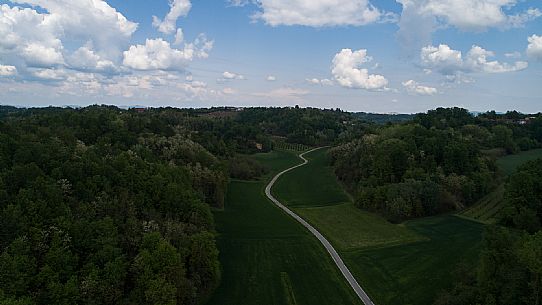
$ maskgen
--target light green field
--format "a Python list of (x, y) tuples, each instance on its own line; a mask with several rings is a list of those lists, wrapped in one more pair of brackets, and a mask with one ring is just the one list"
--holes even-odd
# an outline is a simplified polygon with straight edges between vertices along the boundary
[(308, 208), (300, 208), (294, 209), (297, 213), (314, 226), (318, 228), (338, 249), (343, 251), (362, 248), (387, 246), (424, 240), (424, 237), (408, 229), (401, 225), (395, 225), (391, 224), (381, 217), (372, 213), (367, 212), (355, 207), (350, 201), (348, 203), (326, 207)]
[[(295, 185), (296, 189), (285, 187), (274, 189), (274, 193), (288, 203), (295, 203), (293, 209), (322, 232), (338, 250), (348, 267), (377, 305), (393, 305), (402, 304), (427, 305), (432, 304), (438, 292), (452, 285), (450, 274), (459, 262), (463, 260), (472, 264), (476, 261), (483, 228), (482, 224), (452, 216), (444, 216), (421, 219), (398, 225), (391, 224), (377, 215), (359, 210), (349, 200), (342, 197), (343, 192), (336, 191), (341, 189), (325, 161), (325, 150), (309, 155), (311, 163), (292, 172), (278, 181), (284, 185)], [(323, 194), (316, 196), (323, 189), (336, 190), (325, 195), (325, 200), (318, 200)], [(315, 173), (321, 173), (322, 177), (314, 177)]]
[[(233, 181), (229, 186), (225, 209), (214, 213), (217, 230), (219, 234), (218, 239), (219, 256), (222, 267), (222, 279), (220, 285), (207, 304), (212, 305), (300, 305), (361, 304), (338, 270), (325, 250), (314, 237), (299, 224), (268, 201), (263, 191), (267, 181), (248, 182), (242, 181)], [(295, 155), (283, 152), (275, 152), (267, 154), (260, 154), (255, 157), (273, 171), (266, 180), (276, 172), (299, 162)]]
[(342, 203), (349, 202), (349, 198), (337, 181), (336, 177), (327, 165), (328, 161), (327, 156), (327, 149), (322, 149), (310, 153), (304, 156), (311, 162), (309, 164), (287, 173), (278, 180), (273, 188), (273, 192), (280, 201), (285, 204), (292, 207), (309, 207), (333, 205)]
[(274, 145), (274, 149), (277, 150), (299, 152), (307, 151), (311, 147), (301, 144), (288, 143), (282, 138), (277, 137), (273, 139)]

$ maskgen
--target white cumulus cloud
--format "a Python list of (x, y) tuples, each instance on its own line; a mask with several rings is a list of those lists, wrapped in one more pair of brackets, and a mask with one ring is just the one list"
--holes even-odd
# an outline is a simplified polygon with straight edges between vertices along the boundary
[(542, 36), (534, 35), (533, 35), (528, 38), (528, 40), (527, 55), (532, 58), (540, 60), (542, 60)]
[(505, 63), (497, 61), (491, 61), (490, 58), (495, 56), (494, 52), (486, 50), (479, 46), (473, 45), (464, 58), (461, 51), (455, 50), (444, 44), (442, 44), (437, 47), (433, 46), (429, 46), (422, 48), (421, 55), (421, 63), (423, 67), (439, 72), (444, 75), (449, 76), (454, 76), (458, 73), (498, 73), (513, 72), (523, 70), (528, 67), (528, 63), (523, 61), (517, 61), (514, 63)]
[(176, 34), (175, 33), (175, 38), (174, 45), (181, 45), (184, 41), (184, 33), (182, 29), (180, 28), (178, 28)]
[[(254, 19), (261, 20), (272, 26), (287, 25), (287, 26), (298, 25), (316, 27), (353, 25), (358, 26), (369, 24), (379, 21), (385, 14), (376, 8), (367, 0), (266, 0), (260, 0), (255, 2), (260, 6), (261, 10), (253, 16)], [(233, 5), (241, 5), (246, 4), (246, 1), (233, 1)]]
[(1, 65), (0, 66), (0, 76), (12, 76), (17, 74), (17, 69), (15, 66)]
[(418, 95), (433, 95), (438, 93), (437, 89), (433, 87), (424, 86), (413, 80), (409, 80), (402, 83), (403, 87), (404, 86), (408, 93)]
[(332, 74), (337, 82), (339, 84), (344, 87), (351, 88), (374, 90), (387, 88), (388, 80), (382, 75), (369, 74), (368, 69), (360, 67), (364, 64), (371, 61), (371, 57), (367, 56), (367, 50), (363, 49), (357, 51), (353, 51), (350, 49), (344, 49), (337, 53), (332, 62)]
[(328, 86), (332, 86), (333, 85), (333, 81), (329, 79), (307, 78), (309, 79), (306, 79), (307, 82), (314, 85)]
[(177, 20), (181, 17), (187, 16), (190, 11), (192, 6), (190, 0), (170, 0), (169, 4), (170, 6), (170, 10), (163, 20), (162, 20), (155, 16), (153, 16), (153, 26), (157, 28), (161, 32), (167, 34), (171, 34), (175, 32)]
[(222, 80), (244, 80), (246, 76), (239, 74), (227, 71), (224, 71), (222, 75)]
[(278, 79), (274, 76), (270, 75), (268, 76), (267, 76), (266, 80), (272, 82), (276, 81)]
[(88, 47), (81, 47), (70, 55), (68, 59), (71, 68), (82, 71), (95, 72), (107, 72), (114, 73), (118, 69), (112, 61), (106, 59), (102, 59), (95, 51)]
[(39, 69), (32, 72), (32, 75), (37, 78), (42, 80), (49, 81), (60, 81), (66, 79), (67, 75), (66, 71), (65, 71), (61, 69)]
[(21, 55), (25, 60), (27, 65), (33, 67), (49, 67), (57, 65), (61, 65), (65, 62), (61, 51), (52, 47), (47, 47), (43, 45), (36, 43), (30, 43), (23, 49)]
[[(0, 6), (0, 54), (5, 63), (15, 66), (21, 75), (36, 78), (36, 72), (31, 68), (54, 69), (65, 68), (79, 70), (110, 71), (112, 66), (119, 62), (122, 56), (122, 51), (126, 49), (133, 34), (137, 28), (137, 24), (127, 20), (124, 16), (102, 0), (15, 0), (11, 2), (22, 6), (4, 4)], [(81, 59), (73, 60), (80, 55)]]
[(156, 39), (147, 39), (145, 45), (134, 45), (124, 52), (124, 58), (123, 63), (125, 66), (135, 70), (176, 70), (180, 71), (184, 70), (189, 62), (196, 58), (208, 58), (208, 53), (213, 47), (212, 41), (208, 41), (203, 35), (193, 43), (185, 44), (184, 49), (176, 49), (171, 47), (170, 43), (160, 38)]
[(519, 13), (515, 14), (510, 13), (510, 9), (516, 6), (519, 0), (396, 0), (404, 6), (399, 23), (400, 28), (398, 35), (400, 42), (408, 49), (418, 49), (423, 45), (429, 43), (433, 32), (440, 28), (448, 26), (453, 26), (458, 28), (463, 31), (471, 31), (478, 32), (487, 30), (489, 28), (497, 28), (504, 29), (514, 27), (522, 27), (528, 22), (542, 16), (542, 12), (539, 9), (531, 8)]

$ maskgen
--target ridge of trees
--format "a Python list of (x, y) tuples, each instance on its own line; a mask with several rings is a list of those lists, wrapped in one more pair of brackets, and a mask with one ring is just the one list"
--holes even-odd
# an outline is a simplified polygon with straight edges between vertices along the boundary
[(331, 150), (332, 161), (337, 176), (355, 197), (355, 202), (358, 207), (382, 214), (391, 221), (398, 222), (413, 218), (433, 215), (450, 211), (462, 209), (474, 203), (498, 185), (495, 156), (539, 147), (542, 140), (542, 117), (537, 117), (524, 126), (517, 121), (522, 118), (509, 113), (501, 116), (491, 113), (474, 116), (463, 108), (439, 108), (424, 114), (418, 114), (412, 121), (400, 124), (387, 125), (365, 130), (364, 135)]

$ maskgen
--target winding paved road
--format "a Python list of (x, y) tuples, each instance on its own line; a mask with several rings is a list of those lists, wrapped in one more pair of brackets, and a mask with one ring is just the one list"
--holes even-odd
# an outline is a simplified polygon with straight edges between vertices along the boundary
[(322, 244), (326, 249), (341, 272), (357, 295), (365, 305), (375, 305), (353, 276), (337, 252), (326, 238), (317, 230), (302, 218), (278, 201), (271, 193), (271, 189), (280, 176), (290, 171), (308, 164), (308, 160), (304, 158), (305, 154), (324, 148), (323, 147), (319, 147), (301, 154), (299, 156), (303, 161), (303, 163), (296, 165), (281, 172), (274, 177), (266, 187), (265, 192), (266, 196), (277, 206), (296, 220), (309, 230)]

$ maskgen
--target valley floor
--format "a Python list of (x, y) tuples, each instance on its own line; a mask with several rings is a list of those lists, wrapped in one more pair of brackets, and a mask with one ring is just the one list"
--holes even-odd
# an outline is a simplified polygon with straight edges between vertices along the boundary
[[(230, 184), (225, 210), (214, 212), (219, 234), (218, 243), (222, 268), (222, 283), (208, 303), (214, 305), (271, 304), (297, 305), (362, 304), (347, 284), (327, 253), (317, 240), (299, 224), (269, 202), (263, 191), (268, 179), (256, 182), (234, 181)], [(258, 159), (272, 169), (272, 175), (299, 162), (295, 155), (282, 152), (274, 152), (269, 154), (258, 155)]]
[[(376, 215), (356, 208), (327, 166), (325, 149), (307, 155), (310, 163), (286, 174), (279, 179), (273, 189), (273, 194), (320, 231), (336, 248), (352, 273), (377, 305), (407, 304), (420, 305), (430, 305), (438, 293), (452, 284), (450, 275), (459, 263), (474, 264), (477, 258), (484, 224), (449, 215), (422, 219), (395, 225)], [(213, 305), (256, 304), (361, 304), (336, 267), (325, 250), (309, 232), (266, 199), (263, 190), (268, 179), (256, 182), (235, 181), (231, 183), (225, 210), (215, 212), (221, 263), (223, 267), (222, 282), (209, 304)], [(293, 152), (278, 151), (273, 153), (257, 155), (257, 159), (272, 169), (271, 175), (300, 162)]]

